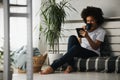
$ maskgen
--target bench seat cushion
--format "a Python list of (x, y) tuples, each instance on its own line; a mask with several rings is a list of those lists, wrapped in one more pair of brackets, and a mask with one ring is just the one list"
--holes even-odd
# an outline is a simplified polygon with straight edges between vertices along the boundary
[(76, 67), (78, 71), (92, 71), (107, 72), (115, 72), (120, 73), (120, 56), (116, 56), (112, 57), (92, 57), (87, 59), (75, 58), (75, 67)]

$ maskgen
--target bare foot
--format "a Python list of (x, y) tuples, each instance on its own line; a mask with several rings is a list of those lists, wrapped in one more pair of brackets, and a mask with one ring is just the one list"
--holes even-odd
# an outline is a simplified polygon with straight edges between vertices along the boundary
[(67, 66), (66, 71), (65, 69), (64, 73), (69, 73), (73, 71), (73, 68), (71, 66)]
[(49, 74), (54, 72), (53, 68), (49, 66), (50, 67), (48, 67), (44, 70), (43, 70), (39, 73), (43, 75), (45, 74)]

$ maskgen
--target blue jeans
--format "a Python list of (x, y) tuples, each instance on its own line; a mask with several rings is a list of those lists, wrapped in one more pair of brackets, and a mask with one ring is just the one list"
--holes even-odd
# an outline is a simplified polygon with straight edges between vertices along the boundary
[(86, 58), (98, 56), (98, 54), (90, 50), (86, 49), (82, 47), (81, 46), (79, 42), (78, 41), (77, 37), (73, 35), (69, 37), (68, 42), (68, 48), (66, 54), (61, 57), (60, 59), (56, 60), (50, 65), (53, 69), (54, 70), (55, 70), (59, 67), (66, 63), (67, 63), (74, 68), (74, 62), (75, 64), (74, 57), (82, 58)]

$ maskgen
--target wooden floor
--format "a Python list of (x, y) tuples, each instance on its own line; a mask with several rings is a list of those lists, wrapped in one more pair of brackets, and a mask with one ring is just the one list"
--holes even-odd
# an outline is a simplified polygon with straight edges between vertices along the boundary
[[(32, 80), (120, 80), (120, 74), (118, 73), (108, 73), (94, 72), (76, 72), (68, 74), (64, 74), (63, 72), (54, 72), (56, 73), (45, 75), (41, 75), (38, 73), (34, 73), (33, 77), (34, 79)], [(13, 76), (13, 80), (26, 80), (27, 78), (26, 79), (26, 74), (24, 73), (25, 74), (14, 73)]]
[[(120, 80), (120, 73), (110, 73), (96, 72), (75, 72), (68, 74), (64, 74), (63, 72), (59, 71), (57, 72), (56, 72), (52, 74), (45, 75), (41, 75), (38, 73), (34, 73), (33, 76), (33, 80)], [(18, 73), (18, 70), (14, 69), (13, 79), (11, 80), (27, 80), (27, 78), (26, 73)], [(42, 70), (46, 68), (48, 66), (44, 66), (42, 69)]]

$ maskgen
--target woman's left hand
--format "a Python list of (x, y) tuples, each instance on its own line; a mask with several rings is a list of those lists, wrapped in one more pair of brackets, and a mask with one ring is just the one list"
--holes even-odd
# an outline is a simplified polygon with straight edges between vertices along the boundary
[(88, 32), (85, 30), (80, 30), (80, 34), (84, 37), (87, 37), (88, 36)]

